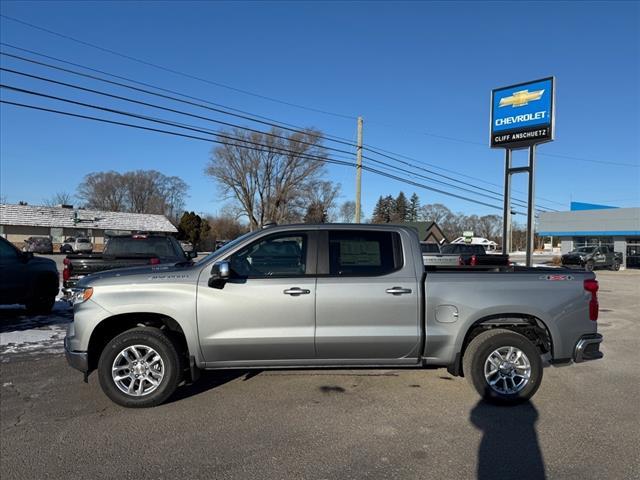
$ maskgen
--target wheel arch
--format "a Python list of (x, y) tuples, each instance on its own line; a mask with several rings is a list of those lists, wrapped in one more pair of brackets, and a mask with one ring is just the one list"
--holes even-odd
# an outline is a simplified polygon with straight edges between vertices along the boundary
[(88, 372), (96, 370), (101, 353), (108, 342), (118, 335), (126, 331), (136, 327), (154, 327), (161, 330), (174, 342), (179, 354), (188, 361), (190, 353), (188, 344), (185, 333), (180, 325), (174, 318), (157, 313), (147, 312), (137, 312), (114, 315), (101, 320), (94, 328), (90, 337), (87, 351), (88, 355)]
[(509, 330), (523, 335), (532, 341), (542, 356), (548, 353), (553, 354), (553, 337), (551, 332), (546, 323), (536, 315), (517, 313), (502, 313), (484, 316), (474, 322), (467, 328), (458, 351), (455, 356), (453, 364), (448, 366), (447, 369), (453, 376), (464, 376), (462, 365), (462, 361), (465, 352), (469, 344), (476, 336), (485, 331), (497, 328)]

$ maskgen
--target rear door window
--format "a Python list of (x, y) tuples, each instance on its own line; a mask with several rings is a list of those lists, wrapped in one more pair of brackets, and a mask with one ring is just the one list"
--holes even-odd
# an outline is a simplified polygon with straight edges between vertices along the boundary
[(402, 256), (400, 234), (393, 232), (363, 231), (345, 231), (335, 230), (329, 232), (329, 275), (334, 276), (378, 276), (387, 274), (402, 268)]

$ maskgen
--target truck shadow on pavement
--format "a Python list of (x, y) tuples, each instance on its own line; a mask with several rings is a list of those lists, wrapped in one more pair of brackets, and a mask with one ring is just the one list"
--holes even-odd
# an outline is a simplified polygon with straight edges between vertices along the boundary
[(199, 379), (195, 382), (180, 386), (176, 391), (164, 404), (168, 404), (182, 400), (208, 391), (219, 387), (225, 384), (244, 376), (244, 382), (259, 374), (261, 370), (218, 370), (216, 371), (202, 371)]
[(538, 411), (532, 403), (528, 402), (515, 406), (495, 406), (481, 400), (470, 413), (470, 422), (483, 433), (478, 453), (477, 480), (500, 479), (506, 479), (533, 480), (546, 479), (545, 468), (538, 440), (535, 424), (539, 417)]

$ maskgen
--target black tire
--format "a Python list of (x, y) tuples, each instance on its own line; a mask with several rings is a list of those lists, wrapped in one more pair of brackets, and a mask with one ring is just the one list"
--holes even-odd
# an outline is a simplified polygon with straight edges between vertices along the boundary
[(50, 314), (55, 303), (55, 296), (50, 296), (29, 300), (25, 305), (26, 309), (29, 314), (40, 315), (45, 315)]
[[(153, 407), (159, 405), (168, 399), (175, 391), (181, 379), (182, 369), (182, 364), (174, 343), (161, 330), (151, 327), (138, 327), (124, 332), (111, 340), (105, 347), (100, 356), (98, 368), (99, 383), (104, 393), (114, 402), (124, 407), (137, 408)], [(121, 391), (112, 377), (112, 369), (115, 359), (125, 348), (138, 345), (153, 348), (161, 358), (164, 365), (164, 374), (155, 390), (142, 396), (134, 396)]]
[[(535, 345), (523, 335), (504, 329), (491, 329), (480, 334), (471, 341), (464, 354), (463, 361), (463, 371), (465, 376), (481, 396), (486, 400), (492, 403), (503, 404), (516, 404), (530, 399), (537, 391), (542, 381), (543, 371), (541, 357)], [(485, 377), (485, 364), (492, 352), (504, 347), (514, 347), (522, 351), (528, 360), (530, 367), (530, 377), (521, 390), (515, 393), (501, 393), (495, 390), (500, 387), (499, 383), (494, 390)], [(503, 386), (508, 384), (505, 379)]]
[(612, 266), (611, 269), (614, 271), (619, 271), (620, 269), (620, 263), (616, 261)]
[(594, 270), (594, 262), (592, 261), (587, 261), (585, 264), (585, 271), (586, 271), (590, 272)]

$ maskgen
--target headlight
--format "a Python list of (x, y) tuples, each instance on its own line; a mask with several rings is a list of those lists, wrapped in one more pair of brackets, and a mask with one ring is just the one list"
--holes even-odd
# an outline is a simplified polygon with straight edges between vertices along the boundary
[(72, 291), (71, 300), (70, 298), (72, 304), (79, 304), (84, 302), (88, 300), (92, 297), (93, 292), (93, 288), (89, 287), (85, 288), (74, 288)]

